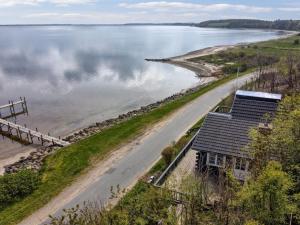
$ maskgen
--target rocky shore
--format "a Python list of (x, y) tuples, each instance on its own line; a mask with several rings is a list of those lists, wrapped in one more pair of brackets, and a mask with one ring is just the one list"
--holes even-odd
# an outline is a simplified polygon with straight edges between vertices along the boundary
[[(196, 92), (200, 89), (209, 84), (209, 83), (202, 84), (186, 90), (175, 94), (162, 100), (142, 107), (136, 110), (130, 111), (126, 113), (122, 114), (115, 118), (110, 119), (100, 122), (98, 122), (71, 134), (62, 139), (71, 143), (75, 143), (88, 137), (100, 132), (117, 124), (123, 122), (132, 118), (136, 116), (139, 116), (149, 112), (163, 105), (176, 100), (186, 95)], [(45, 157), (53, 153), (62, 147), (50, 145), (48, 146), (43, 146), (38, 148), (32, 152), (26, 157), (21, 157), (19, 161), (4, 167), (6, 173), (14, 173), (20, 170), (25, 169), (32, 169), (38, 171), (40, 170), (43, 164)]]

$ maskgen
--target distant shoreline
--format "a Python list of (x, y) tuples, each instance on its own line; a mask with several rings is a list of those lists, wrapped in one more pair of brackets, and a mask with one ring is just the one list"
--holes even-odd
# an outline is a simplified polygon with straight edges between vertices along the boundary
[[(91, 26), (95, 26), (93, 27), (100, 26), (179, 26), (192, 27), (212, 29), (238, 29), (259, 30), (280, 31), (287, 32), (289, 31), (300, 32), (300, 29), (285, 29), (283, 28), (281, 29), (275, 26), (273, 27), (272, 28), (271, 24), (276, 22), (274, 21), (252, 20), (246, 20), (244, 21), (257, 22), (263, 23), (264, 22), (269, 24), (269, 26), (247, 26), (247, 24), (243, 26), (243, 24), (242, 24), (238, 26), (214, 26), (213, 21), (205, 21), (197, 23), (193, 22), (188, 22), (182, 23), (182, 22), (160, 23), (105, 23), (82, 23), (84, 24), (76, 23), (65, 23), (43, 24), (0, 24), (0, 27), (29, 27), (52, 26), (87, 26), (85, 27)], [(237, 19), (235, 20), (224, 20), (224, 22), (229, 21), (239, 21), (244, 22), (243, 18), (242, 20)], [(300, 20), (292, 20), (293, 22), (298, 23), (300, 24)], [(282, 20), (283, 23), (287, 20)]]
[[(254, 43), (259, 43), (257, 42), (251, 42), (247, 43), (241, 43), (230, 45), (224, 45), (209, 47), (192, 51), (189, 52), (181, 55), (165, 58), (157, 59), (145, 59), (146, 61), (166, 63), (184, 68), (189, 70), (195, 73), (199, 77), (214, 77), (218, 76), (219, 73), (221, 68), (220, 67), (213, 64), (207, 63), (206, 62), (198, 63), (193, 62), (192, 59), (208, 55), (217, 53), (218, 52), (228, 50), (228, 49), (243, 45), (253, 44)], [(284, 34), (278, 37), (273, 38), (265, 41), (282, 39), (287, 38), (296, 34), (300, 32), (294, 31), (281, 31), (285, 33)]]

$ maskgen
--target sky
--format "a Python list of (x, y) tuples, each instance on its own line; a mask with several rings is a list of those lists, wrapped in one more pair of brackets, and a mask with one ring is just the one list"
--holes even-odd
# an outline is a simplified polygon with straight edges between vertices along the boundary
[(203, 0), (178, 0), (150, 1), (144, 0), (140, 1), (134, 0), (0, 0), (0, 24), (66, 24), (104, 24), (141, 23), (146, 22), (150, 23), (167, 22), (200, 22), (205, 20), (216, 19), (246, 18), (255, 19), (273, 20), (278, 19), (300, 19), (300, 0)]

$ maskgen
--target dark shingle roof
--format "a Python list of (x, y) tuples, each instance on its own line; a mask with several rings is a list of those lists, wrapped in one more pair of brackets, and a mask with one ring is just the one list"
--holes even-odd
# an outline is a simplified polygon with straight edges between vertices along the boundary
[(206, 117), (205, 121), (193, 143), (192, 149), (199, 151), (207, 151), (219, 153), (229, 155), (239, 156), (244, 155), (249, 157), (247, 151), (241, 151), (241, 149), (247, 145), (249, 141), (249, 132), (251, 128), (257, 126), (257, 122), (251, 121), (242, 120), (233, 118), (230, 114), (210, 113)]
[(273, 118), (277, 108), (278, 104), (277, 102), (271, 102), (255, 100), (244, 99), (237, 96), (236, 97), (234, 103), (232, 107), (231, 113), (234, 118), (245, 119), (243, 120), (259, 121), (257, 122), (262, 121), (264, 114), (268, 114)]
[(259, 123), (263, 121), (264, 114), (268, 114), (273, 118), (282, 95), (261, 92), (237, 91), (233, 105), (229, 114), (219, 113), (209, 113), (205, 120), (205, 121), (193, 143), (192, 149), (199, 151), (206, 151), (219, 153), (227, 155), (250, 157), (247, 151), (242, 150), (249, 142), (249, 132), (252, 127), (257, 127)]

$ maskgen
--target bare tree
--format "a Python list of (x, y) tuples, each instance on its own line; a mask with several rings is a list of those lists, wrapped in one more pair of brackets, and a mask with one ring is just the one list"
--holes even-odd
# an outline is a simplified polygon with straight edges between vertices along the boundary
[(293, 88), (294, 86), (293, 78), (293, 74), (295, 74), (296, 58), (295, 54), (289, 53), (288, 54), (285, 61), (286, 61), (287, 69), (287, 74), (286, 74), (288, 78), (288, 84), (289, 88)]

